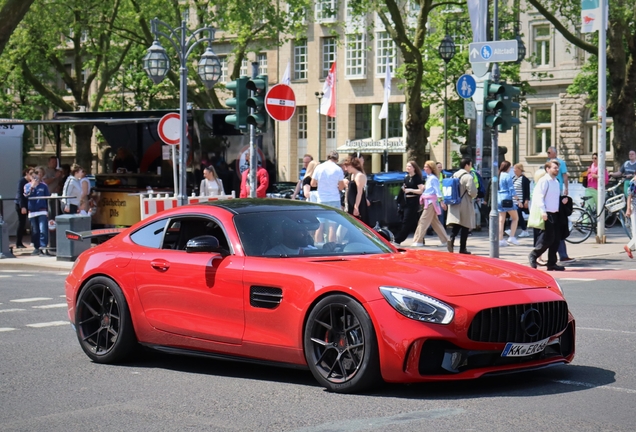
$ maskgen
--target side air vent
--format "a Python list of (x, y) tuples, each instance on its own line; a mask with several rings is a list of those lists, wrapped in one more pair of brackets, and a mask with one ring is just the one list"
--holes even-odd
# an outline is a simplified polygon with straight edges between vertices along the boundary
[(275, 309), (282, 302), (282, 289), (278, 288), (263, 286), (252, 286), (250, 289), (250, 305), (258, 308)]

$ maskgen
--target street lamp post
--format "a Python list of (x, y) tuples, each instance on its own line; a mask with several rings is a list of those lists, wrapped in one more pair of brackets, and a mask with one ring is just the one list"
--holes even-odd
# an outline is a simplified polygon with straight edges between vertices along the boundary
[[(179, 205), (187, 205), (186, 170), (188, 147), (186, 140), (187, 132), (187, 80), (188, 72), (187, 61), (196, 46), (203, 42), (211, 44), (214, 40), (215, 29), (211, 27), (204, 27), (192, 32), (187, 28), (186, 21), (182, 20), (181, 26), (176, 29), (156, 18), (151, 21), (151, 31), (156, 38), (143, 60), (144, 68), (149, 77), (155, 84), (159, 84), (165, 77), (170, 69), (170, 59), (158, 40), (158, 36), (162, 36), (170, 42), (178, 55), (180, 64), (180, 119), (181, 125), (179, 174), (180, 174), (178, 194)], [(221, 64), (209, 45), (198, 63), (198, 73), (206, 88), (210, 90), (219, 79), (221, 74)], [(207, 32), (208, 36), (203, 38), (203, 32)]]
[(443, 165), (445, 169), (447, 166), (447, 136), (448, 132), (447, 121), (447, 66), (449, 62), (455, 55), (455, 45), (453, 39), (448, 34), (448, 30), (446, 27), (446, 35), (441, 42), (438, 48), (439, 55), (444, 61), (444, 87), (445, 91), (444, 100), (444, 119), (443, 123), (444, 131), (443, 156)]
[(318, 101), (318, 156), (317, 158), (319, 162), (321, 159), (321, 111), (320, 113), (321, 105), (321, 100), (324, 96), (324, 92), (320, 91), (322, 92), (315, 92), (315, 96), (317, 97)]

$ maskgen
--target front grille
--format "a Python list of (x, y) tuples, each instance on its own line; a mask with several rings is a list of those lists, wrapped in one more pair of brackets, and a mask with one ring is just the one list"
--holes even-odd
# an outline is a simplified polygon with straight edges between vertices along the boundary
[(278, 288), (263, 286), (252, 286), (250, 289), (250, 305), (254, 307), (270, 309), (274, 309), (282, 302), (282, 289)]
[[(554, 335), (562, 331), (566, 328), (568, 320), (568, 307), (566, 301), (552, 301), (554, 302), (533, 303), (493, 308), (480, 311), (474, 318), (468, 330), (468, 339), (480, 342), (503, 343), (511, 342), (524, 343), (539, 341)], [(528, 333), (522, 322), (522, 317), (529, 311), (540, 318), (538, 331)]]

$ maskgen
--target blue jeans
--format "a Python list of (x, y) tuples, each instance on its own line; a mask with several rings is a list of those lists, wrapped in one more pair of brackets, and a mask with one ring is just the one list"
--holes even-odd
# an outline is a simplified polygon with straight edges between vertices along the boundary
[(31, 236), (33, 245), (35, 249), (44, 248), (48, 246), (48, 215), (41, 215), (34, 217), (30, 218), (31, 228), (32, 233)]
[(560, 259), (561, 260), (569, 258), (568, 256), (566, 247), (565, 240), (561, 240), (559, 244), (558, 250), (558, 254)]

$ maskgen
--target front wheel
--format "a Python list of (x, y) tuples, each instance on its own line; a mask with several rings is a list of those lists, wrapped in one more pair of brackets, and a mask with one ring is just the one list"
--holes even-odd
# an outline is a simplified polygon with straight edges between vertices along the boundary
[(581, 243), (589, 238), (593, 230), (593, 225), (594, 221), (592, 215), (584, 209), (579, 207), (573, 207), (572, 213), (568, 218), (568, 222), (570, 230), (570, 234), (566, 239), (567, 242), (575, 244)]
[(370, 318), (365, 309), (355, 299), (342, 295), (331, 295), (321, 300), (312, 310), (307, 320), (304, 333), (304, 347), (306, 360), (312, 373), (319, 383), (331, 391), (341, 393), (354, 393), (374, 387), (381, 383), (377, 338)]
[(631, 217), (627, 217), (624, 210), (621, 210), (619, 218), (628, 237), (628, 238), (632, 239), (633, 234), (632, 229), (632, 222)]
[(81, 291), (77, 301), (75, 322), (78, 339), (82, 348), (89, 358), (98, 363), (113, 363), (123, 360), (133, 351), (136, 345), (136, 339), (128, 306), (120, 287), (111, 279), (104, 277), (97, 277), (88, 282)]

